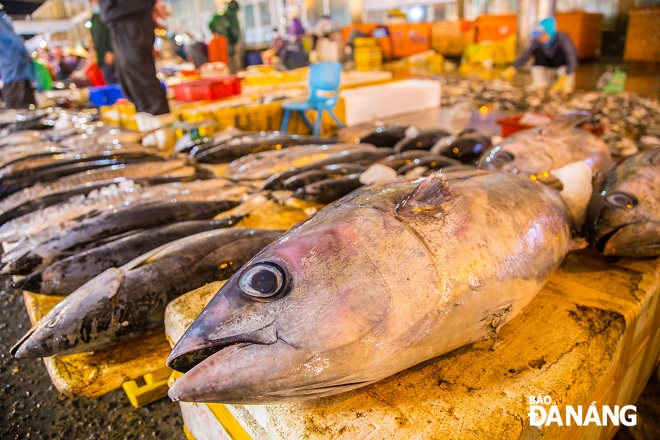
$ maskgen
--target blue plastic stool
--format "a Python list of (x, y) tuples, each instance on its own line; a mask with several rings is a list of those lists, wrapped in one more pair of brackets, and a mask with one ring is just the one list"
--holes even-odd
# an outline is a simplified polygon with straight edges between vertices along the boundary
[[(310, 95), (307, 101), (294, 101), (283, 104), (284, 114), (281, 128), (281, 132), (286, 132), (289, 123), (291, 110), (297, 112), (301, 117), (306, 126), (312, 130), (314, 136), (319, 137), (321, 132), (321, 126), (324, 111), (327, 111), (341, 129), (344, 126), (334, 113), (333, 110), (338, 101), (338, 92), (342, 67), (341, 63), (335, 62), (322, 62), (310, 65), (309, 74), (309, 81)], [(316, 110), (316, 118), (313, 126), (304, 113), (309, 110)]]

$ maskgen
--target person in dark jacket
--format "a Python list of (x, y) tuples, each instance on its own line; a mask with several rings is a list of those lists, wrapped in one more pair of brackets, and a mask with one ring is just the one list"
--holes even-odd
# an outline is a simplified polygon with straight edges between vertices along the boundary
[(157, 4), (157, 0), (99, 0), (101, 18), (106, 24), (109, 30), (115, 57), (115, 68), (122, 90), (129, 101), (134, 104), (138, 112), (144, 112), (154, 115), (170, 114), (166, 93), (156, 75), (156, 70), (153, 52), (154, 47), (156, 22), (154, 17), (162, 18), (165, 13)]
[(512, 66), (505, 74), (512, 74), (513, 70), (521, 68), (530, 58), (534, 57), (534, 63), (530, 71), (532, 78), (530, 89), (544, 89), (548, 87), (552, 73), (556, 71), (556, 80), (549, 90), (559, 92), (570, 93), (574, 90), (575, 74), (578, 64), (578, 52), (571, 39), (566, 33), (557, 31), (556, 21), (554, 17), (549, 17), (540, 21), (538, 26), (534, 30), (532, 35), (533, 39), (530, 45), (517, 57)]
[(4, 105), (8, 108), (21, 109), (36, 106), (36, 102), (34, 90), (32, 83), (33, 70), (32, 61), (24, 45), (23, 39), (16, 34), (10, 19), (0, 3), (0, 72), (3, 82), (2, 94)]
[(117, 83), (117, 78), (115, 73), (114, 58), (114, 54), (109, 32), (106, 25), (102, 20), (100, 14), (100, 7), (97, 0), (90, 0), (93, 14), (90, 19), (91, 25), (91, 33), (93, 44), (96, 54), (96, 60), (99, 67), (101, 68), (105, 82), (109, 84)]

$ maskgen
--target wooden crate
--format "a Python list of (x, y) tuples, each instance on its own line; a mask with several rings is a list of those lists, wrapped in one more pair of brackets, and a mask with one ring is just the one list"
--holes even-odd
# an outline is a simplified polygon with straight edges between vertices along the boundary
[[(536, 298), (517, 316), (500, 330), (498, 339), (479, 342), (431, 360), (364, 388), (330, 397), (295, 404), (259, 405), (181, 404), (189, 438), (220, 439), (226, 435), (236, 439), (262, 438), (277, 439), (300, 438), (329, 439), (384, 438), (447, 439), (519, 438), (610, 439), (618, 427), (612, 426), (559, 427), (555, 424), (539, 430), (529, 424), (529, 396), (550, 395), (563, 414), (567, 405), (588, 407), (594, 400), (600, 411), (601, 406), (634, 404), (651, 374), (660, 350), (660, 334), (657, 330), (660, 319), (660, 259), (641, 260), (625, 259), (612, 265), (593, 253), (583, 251), (571, 253)], [(171, 303), (166, 314), (166, 330), (173, 341), (177, 339), (211, 297), (190, 294)]]
[(596, 57), (599, 53), (601, 42), (601, 25), (603, 18), (603, 14), (597, 13), (588, 13), (583, 11), (568, 12), (556, 13), (557, 29), (569, 35), (578, 51), (578, 55), (579, 59), (586, 59)]
[(627, 32), (623, 59), (627, 61), (637, 61), (660, 62), (660, 6), (632, 9), (629, 11)]

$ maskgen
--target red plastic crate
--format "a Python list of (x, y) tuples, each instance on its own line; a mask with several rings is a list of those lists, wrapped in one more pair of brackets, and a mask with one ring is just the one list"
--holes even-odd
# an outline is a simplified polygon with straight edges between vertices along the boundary
[(229, 76), (220, 78), (204, 78), (199, 80), (186, 82), (172, 86), (174, 92), (174, 96), (177, 101), (184, 101), (188, 102), (206, 100), (215, 100), (237, 95), (241, 93), (241, 85), (239, 77), (233, 76)]
[[(501, 127), (502, 132), (501, 136), (506, 137), (520, 131), (532, 128), (535, 126), (531, 125), (522, 124), (518, 121), (523, 117), (523, 114), (511, 116), (497, 119), (496, 121)], [(599, 124), (594, 124), (590, 122), (585, 122), (578, 127), (582, 129), (588, 131), (597, 136), (600, 136), (603, 132), (603, 127)], [(549, 116), (554, 117), (550, 115)]]

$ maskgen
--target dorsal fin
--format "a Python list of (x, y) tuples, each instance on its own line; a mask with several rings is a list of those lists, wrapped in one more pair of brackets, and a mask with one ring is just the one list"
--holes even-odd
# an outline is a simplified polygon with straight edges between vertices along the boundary
[(412, 214), (427, 213), (434, 214), (440, 211), (444, 202), (450, 197), (451, 193), (449, 186), (442, 172), (440, 171), (429, 176), (425, 179), (409, 194), (396, 206), (396, 214), (403, 216)]
[(583, 111), (577, 111), (559, 116), (542, 128), (541, 133), (543, 135), (554, 135), (573, 128), (590, 119), (590, 113)]

